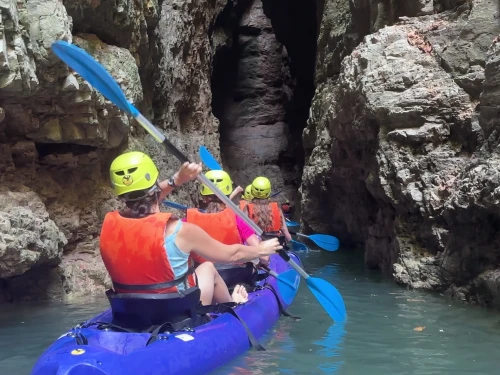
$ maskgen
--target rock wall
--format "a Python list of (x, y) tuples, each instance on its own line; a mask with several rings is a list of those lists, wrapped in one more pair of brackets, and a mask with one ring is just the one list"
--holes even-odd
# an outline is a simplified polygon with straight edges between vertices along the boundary
[(316, 91), (307, 128), (303, 134), (307, 160), (301, 187), (303, 212), (303, 226), (314, 231), (335, 233), (346, 244), (359, 244), (365, 247), (365, 264), (393, 276), (396, 281), (414, 287), (447, 292), (461, 299), (490, 306), (499, 305), (499, 228), (498, 115), (500, 85), (498, 56), (500, 27), (498, 2), (493, 0), (447, 1), (360, 1), (326, 0), (318, 41)]
[[(194, 159), (196, 145), (204, 143), (218, 155), (218, 122), (211, 112), (210, 75), (214, 51), (212, 38), (213, 24), (226, 3), (218, 1), (207, 3), (174, 0), (120, 1), (2, 0), (0, 4), (0, 288), (0, 301), (65, 298), (91, 293), (101, 293), (111, 284), (98, 253), (98, 236), (104, 215), (119, 205), (112, 195), (107, 175), (110, 161), (121, 152), (133, 149), (149, 152), (160, 167), (160, 176), (166, 178), (179, 167), (179, 161), (166, 155), (154, 140), (51, 53), (51, 43), (56, 40), (67, 40), (85, 49), (106, 67), (120, 84), (128, 99), (168, 135), (172, 142)], [(192, 182), (174, 198), (190, 204), (197, 195), (198, 185)]]
[[(221, 134), (222, 150), (225, 163), (231, 172), (233, 180), (244, 187), (259, 175), (270, 176), (275, 189), (283, 189), (284, 182), (278, 163), (279, 157), (287, 148), (288, 125), (285, 121), (285, 111), (281, 95), (281, 89), (283, 84), (282, 69), (283, 46), (276, 38), (269, 20), (264, 14), (261, 0), (254, 0), (244, 11), (236, 31), (236, 65), (233, 75), (229, 80), (232, 84), (228, 91), (221, 116)], [(229, 79), (226, 75), (223, 79)]]
[(244, 187), (260, 174), (271, 178), (274, 191), (283, 190), (278, 199), (295, 199), (301, 175), (303, 160), (301, 133), (306, 124), (309, 106), (314, 90), (313, 74), (316, 31), (316, 17), (314, 3), (308, 4), (293, 2), (252, 0), (235, 3), (224, 12), (216, 25), (221, 40), (215, 62), (212, 86), (214, 93), (213, 112), (220, 119), (222, 156), (224, 166), (229, 170), (234, 181)]

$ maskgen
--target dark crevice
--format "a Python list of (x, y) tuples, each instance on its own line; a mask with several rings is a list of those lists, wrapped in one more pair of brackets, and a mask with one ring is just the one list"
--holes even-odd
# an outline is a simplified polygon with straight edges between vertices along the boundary
[(47, 156), (53, 154), (68, 154), (70, 153), (76, 156), (81, 155), (87, 154), (93, 151), (97, 151), (99, 149), (96, 147), (84, 145), (68, 144), (64, 143), (60, 144), (52, 143), (35, 143), (35, 146), (38, 153), (39, 158), (42, 159)]
[[(304, 155), (302, 141), (302, 132), (306, 125), (312, 98), (315, 90), (314, 79), (317, 28), (317, 11), (315, 1), (311, 0), (304, 3), (300, 1), (264, 0), (261, 4), (250, 1), (238, 2), (237, 6), (230, 3), (218, 17), (214, 30), (224, 29), (226, 33), (232, 36), (232, 43), (217, 48), (213, 63), (212, 86), (212, 108), (214, 115), (220, 120), (221, 152), (226, 165), (238, 165), (238, 152), (257, 152), (257, 156), (239, 161), (239, 166), (245, 163), (259, 171), (269, 171), (272, 165), (278, 165), (285, 185), (293, 185), (295, 189), (299, 186), (304, 162)], [(260, 158), (258, 153), (260, 138), (264, 144), (268, 138), (280, 137), (277, 133), (281, 122), (286, 124), (282, 137), (286, 137), (287, 147), (277, 155), (277, 159), (269, 160), (267, 156)], [(235, 140), (235, 134), (242, 134), (241, 127), (245, 127), (245, 136), (252, 135), (248, 141), (257, 151), (245, 151), (246, 145)], [(261, 6), (264, 13), (256, 18), (255, 8)], [(274, 107), (281, 107), (282, 117), (276, 112)], [(251, 21), (246, 17), (249, 11), (253, 12)], [(247, 179), (252, 172), (242, 173)], [(254, 121), (251, 113), (260, 118)], [(268, 130), (262, 130), (262, 126), (269, 126)], [(233, 109), (239, 115), (234, 117)], [(265, 135), (258, 132), (270, 132)], [(262, 48), (268, 48), (264, 53)]]
[(35, 266), (23, 274), (4, 279), (0, 279), (0, 293), (1, 291), (0, 301), (5, 301), (10, 303), (33, 300), (39, 301), (61, 299), (63, 290), (62, 289), (61, 278), (58, 272), (56, 265), (51, 265), (47, 264), (42, 266)]

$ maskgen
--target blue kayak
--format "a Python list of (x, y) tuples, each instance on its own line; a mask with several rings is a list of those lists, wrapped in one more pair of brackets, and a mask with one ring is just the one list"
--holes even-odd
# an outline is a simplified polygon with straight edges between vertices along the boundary
[[(112, 291), (106, 292), (111, 308), (83, 323), (76, 326), (58, 338), (40, 357), (32, 370), (31, 375), (145, 375), (206, 374), (239, 356), (252, 347), (262, 349), (257, 340), (277, 322), (281, 314), (288, 315), (286, 308), (290, 305), (283, 300), (275, 278), (264, 273), (254, 284), (253, 290), (249, 294), (249, 301), (241, 305), (225, 304), (210, 306), (200, 306), (199, 301), (200, 290), (195, 286), (181, 294), (160, 295), (116, 294)], [(276, 254), (270, 258), (269, 268), (279, 274), (292, 268)], [(290, 257), (300, 265), (300, 258), (290, 251)], [(298, 273), (293, 283), (297, 291), (300, 281)], [(224, 278), (230, 288), (232, 283)]]

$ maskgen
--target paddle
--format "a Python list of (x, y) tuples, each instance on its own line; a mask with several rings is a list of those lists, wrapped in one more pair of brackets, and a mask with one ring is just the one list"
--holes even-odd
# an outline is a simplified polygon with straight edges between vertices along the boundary
[(164, 200), (162, 203), (167, 206), (181, 210), (187, 210), (189, 207), (167, 200)]
[[(200, 146), (199, 149), (199, 154), (202, 161), (209, 169), (214, 170), (223, 170), (223, 169), (213, 156), (211, 154), (205, 146)], [(281, 190), (270, 195), (270, 197), (274, 197), (280, 194)]]
[(277, 279), (278, 283), (278, 288), (282, 297), (283, 301), (288, 305), (292, 303), (298, 290), (297, 273), (294, 269), (290, 269), (280, 274), (278, 274), (274, 271), (263, 265), (259, 265), (260, 269), (261, 268)]
[(291, 227), (300, 226), (300, 223), (293, 221), (288, 218), (285, 217), (285, 219), (287, 227)]
[[(167, 200), (164, 200), (162, 203), (166, 206), (181, 210), (185, 210), (189, 209), (189, 207), (184, 205), (178, 204), (178, 203)], [(197, 209), (201, 212), (206, 212), (205, 210), (199, 209)]]
[[(105, 97), (123, 111), (134, 117), (141, 126), (160, 143), (164, 146), (165, 150), (171, 153), (182, 163), (190, 161), (182, 153), (128, 101), (120, 87), (110, 74), (91, 56), (79, 47), (60, 40), (52, 43), (52, 50), (60, 59), (77, 72)], [(312, 292), (329, 315), (336, 320), (346, 319), (345, 305), (339, 293), (335, 287), (325, 281), (312, 278), (295, 262), (291, 260), (286, 251), (279, 250), (280, 256), (288, 262), (290, 266), (305, 278)], [(257, 233), (262, 236), (263, 231), (226, 196), (203, 174), (199, 174), (197, 178), (211, 189), (219, 199), (229, 207)]]
[(306, 234), (291, 232), (290, 230), (290, 234), (310, 239), (312, 241), (317, 245), (323, 249), (327, 251), (331, 251), (332, 252), (338, 250), (339, 246), (339, 241), (336, 237), (328, 235), (323, 234), (319, 234), (305, 235)]
[(298, 251), (306, 251), (310, 249), (304, 244), (300, 242), (296, 241), (292, 239), (291, 241), (292, 247), (293, 250)]
[(346, 308), (342, 297), (340, 293), (333, 285), (322, 279), (310, 276), (300, 267), (293, 267), (292, 263), (295, 264), (290, 258), (288, 254), (285, 250), (279, 250), (278, 252), (282, 258), (288, 262), (305, 280), (310, 290), (324, 309), (333, 320), (338, 322), (346, 320)]

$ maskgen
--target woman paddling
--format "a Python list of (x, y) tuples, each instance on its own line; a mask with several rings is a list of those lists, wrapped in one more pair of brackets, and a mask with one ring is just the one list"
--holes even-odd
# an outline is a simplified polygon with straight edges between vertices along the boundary
[(186, 162), (174, 176), (166, 181), (158, 182), (158, 170), (150, 157), (141, 152), (130, 152), (119, 156), (111, 163), (110, 176), (115, 193), (127, 205), (124, 209), (106, 214), (101, 231), (100, 248), (102, 258), (117, 293), (176, 293), (197, 284), (201, 292), (201, 301), (204, 306), (214, 303), (234, 302), (241, 303), (248, 301), (248, 295), (245, 289), (238, 285), (230, 296), (227, 286), (211, 262), (207, 262), (196, 269), (194, 276), (189, 274), (188, 259), (191, 253), (196, 253), (213, 262), (229, 263), (249, 261), (258, 257), (270, 255), (282, 248), (276, 239), (261, 242), (258, 246), (244, 246), (240, 244), (226, 245), (212, 238), (199, 227), (190, 223), (183, 223), (169, 213), (162, 213), (159, 209), (159, 202), (176, 187), (195, 178), (201, 171), (201, 165)]
[[(227, 245), (236, 244), (246, 244), (252, 246), (257, 246), (260, 241), (253, 229), (249, 226), (241, 219), (219, 199), (209, 187), (203, 184), (200, 193), (204, 202), (207, 206), (204, 213), (200, 212), (197, 208), (192, 208), (187, 210), (186, 222), (197, 225), (208, 233), (213, 238)], [(213, 170), (206, 173), (206, 177), (211, 181), (227, 196), (231, 195), (232, 187), (232, 181), (229, 175), (225, 171), (219, 170)], [(192, 254), (193, 259), (200, 264), (206, 262), (206, 259), (196, 254)], [(261, 263), (267, 264), (269, 256), (259, 258)]]
[(246, 211), (251, 219), (266, 233), (281, 232), (289, 242), (292, 238), (287, 228), (284, 215), (279, 207), (278, 203), (270, 201), (271, 185), (270, 180), (265, 177), (256, 177), (251, 184), (251, 193), (253, 197), (252, 201), (245, 208)]

